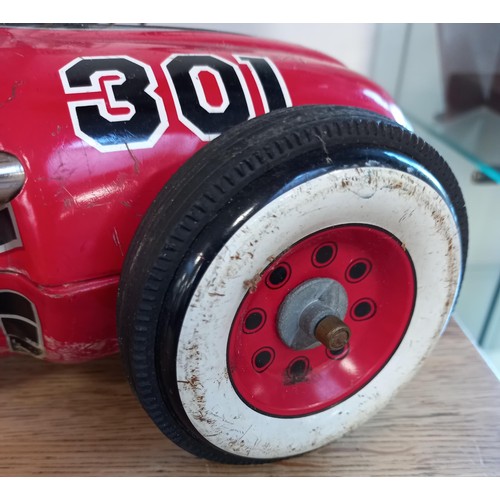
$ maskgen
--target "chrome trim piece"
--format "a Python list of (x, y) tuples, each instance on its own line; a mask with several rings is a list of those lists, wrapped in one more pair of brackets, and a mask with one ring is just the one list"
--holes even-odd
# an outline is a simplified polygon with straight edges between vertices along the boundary
[(19, 193), (23, 186), (25, 181), (25, 172), (23, 167), (16, 157), (4, 152), (0, 152), (0, 206), (10, 201)]

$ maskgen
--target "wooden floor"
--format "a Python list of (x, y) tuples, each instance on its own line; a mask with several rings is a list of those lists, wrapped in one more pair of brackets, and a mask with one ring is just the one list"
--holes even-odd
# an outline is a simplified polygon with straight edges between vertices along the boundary
[(260, 466), (227, 466), (195, 458), (173, 445), (155, 428), (132, 395), (123, 375), (118, 356), (84, 365), (65, 366), (53, 365), (26, 358), (0, 359), (0, 476), (42, 475), (99, 476), (115, 475), (218, 476), (283, 476), (466, 475), (500, 475), (500, 384), (456, 325), (452, 323), (441, 339), (437, 347), (419, 373), (388, 406), (363, 426), (333, 444), (301, 457)]

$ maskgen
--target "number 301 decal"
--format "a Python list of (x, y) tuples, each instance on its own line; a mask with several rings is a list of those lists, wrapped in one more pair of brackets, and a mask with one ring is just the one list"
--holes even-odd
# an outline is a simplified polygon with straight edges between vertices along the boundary
[[(87, 94), (84, 99), (67, 102), (76, 135), (89, 144), (102, 152), (149, 148), (153, 147), (168, 127), (169, 123), (163, 100), (155, 91), (158, 85), (151, 66), (127, 56), (77, 58), (59, 70), (65, 94)], [(254, 106), (244, 77), (239, 64), (249, 68), (259, 92), (265, 112), (291, 106), (291, 100), (285, 83), (277, 68), (269, 58), (235, 55), (236, 64), (221, 57), (210, 55), (173, 54), (161, 64), (174, 100), (178, 119), (202, 140), (209, 141), (236, 124), (255, 117)], [(207, 82), (218, 97), (218, 103), (209, 103)], [(210, 80), (202, 79), (203, 74), (210, 74)]]

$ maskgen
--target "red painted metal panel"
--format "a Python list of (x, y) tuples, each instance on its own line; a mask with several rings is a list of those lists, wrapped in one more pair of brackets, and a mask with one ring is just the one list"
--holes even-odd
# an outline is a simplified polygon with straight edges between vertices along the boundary
[[(284, 82), (292, 105), (329, 104), (361, 107), (394, 118), (397, 109), (390, 97), (373, 83), (349, 70), (333, 59), (313, 51), (281, 43), (222, 33), (166, 30), (66, 30), (2, 28), (0, 32), (0, 60), (2, 67), (0, 82), (0, 150), (14, 154), (26, 169), (26, 183), (12, 205), (23, 246), (0, 254), (0, 288), (16, 290), (26, 295), (36, 307), (42, 322), (46, 358), (51, 360), (76, 361), (116, 351), (114, 308), (116, 285), (127, 249), (140, 221), (161, 188), (184, 162), (206, 144), (181, 118), (171, 82), (165, 70), (165, 62), (175, 54), (205, 54), (222, 60), (239, 70), (255, 115), (263, 114), (267, 108), (258, 81), (248, 64), (238, 60), (237, 56), (256, 56), (271, 61)], [(111, 103), (105, 85), (114, 85), (109, 76), (98, 78), (94, 93), (71, 93), (64, 87), (61, 71), (79, 58), (125, 58), (150, 71), (158, 86), (152, 90), (158, 107), (165, 110), (164, 128), (154, 144), (147, 148), (103, 152), (76, 135), (68, 103), (89, 99), (104, 99), (106, 112), (112, 117), (128, 112), (127, 103)], [(221, 106), (225, 103), (214, 76), (201, 75), (207, 106)], [(0, 335), (0, 353), (5, 346)]]

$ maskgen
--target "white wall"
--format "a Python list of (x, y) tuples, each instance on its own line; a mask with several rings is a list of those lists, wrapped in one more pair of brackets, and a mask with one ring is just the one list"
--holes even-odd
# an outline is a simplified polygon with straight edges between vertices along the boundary
[(169, 26), (177, 26), (219, 30), (245, 34), (289, 42), (301, 45), (320, 51), (336, 58), (354, 70), (367, 75), (370, 68), (370, 64), (376, 29), (376, 24), (326, 24), (264, 23), (260, 24), (250, 23), (222, 23), (218, 24), (202, 23), (184, 24), (176, 23)]

